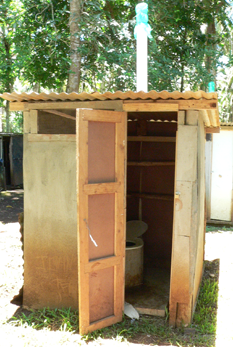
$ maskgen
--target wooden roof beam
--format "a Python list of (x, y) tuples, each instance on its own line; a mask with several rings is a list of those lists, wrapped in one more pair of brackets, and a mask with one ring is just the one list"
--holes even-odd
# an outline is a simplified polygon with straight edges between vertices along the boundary
[(64, 113), (56, 110), (43, 110), (43, 111), (48, 113), (57, 115), (62, 117), (65, 118), (71, 119), (75, 121), (76, 119), (77, 118), (70, 115)]

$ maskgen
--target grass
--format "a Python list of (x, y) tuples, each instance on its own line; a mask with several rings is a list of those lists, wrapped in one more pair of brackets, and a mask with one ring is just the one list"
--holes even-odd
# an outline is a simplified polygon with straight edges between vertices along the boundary
[(196, 309), (193, 322), (195, 325), (198, 332), (202, 334), (216, 334), (217, 312), (218, 289), (218, 283), (208, 278), (203, 284), (200, 291), (199, 298)]
[(206, 232), (219, 231), (219, 232), (226, 231), (233, 231), (233, 227), (223, 226), (215, 226), (210, 225), (206, 226)]
[(37, 330), (46, 329), (53, 331), (60, 330), (58, 331), (78, 332), (78, 313), (69, 309), (53, 309), (45, 308), (40, 310), (25, 310), (17, 315), (12, 317), (10, 321), (14, 326), (28, 326), (32, 327)]
[[(100, 338), (104, 339), (109, 338), (119, 341), (126, 341), (137, 343), (152, 344), (172, 344), (178, 346), (188, 347), (209, 346), (214, 346), (216, 327), (217, 308), (218, 286), (218, 264), (216, 260), (212, 262), (206, 262), (206, 270), (202, 282), (193, 322), (189, 327), (183, 326), (178, 329), (174, 329), (168, 325), (168, 315), (165, 319), (160, 317), (146, 316), (141, 316), (139, 321), (129, 319), (123, 315), (123, 321), (108, 328), (98, 330), (82, 337), (84, 341), (96, 340)], [(15, 326), (29, 326), (38, 330), (45, 329), (53, 331), (63, 331), (73, 333), (78, 333), (78, 313), (69, 309), (53, 309), (46, 308), (46, 309), (30, 311), (23, 311), (19, 314), (11, 319), (11, 323)]]

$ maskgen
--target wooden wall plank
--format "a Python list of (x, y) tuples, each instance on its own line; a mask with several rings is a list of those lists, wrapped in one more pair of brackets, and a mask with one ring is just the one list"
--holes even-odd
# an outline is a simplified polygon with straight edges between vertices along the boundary
[(25, 103), (23, 102), (10, 102), (10, 111), (24, 111), (25, 109)]
[(185, 118), (186, 114), (185, 116), (185, 111), (179, 111), (177, 117), (177, 121), (178, 125), (185, 125)]
[(186, 112), (186, 125), (197, 125), (198, 123), (198, 115), (199, 115), (198, 111), (194, 110), (189, 110), (187, 111)]
[(31, 142), (75, 142), (76, 140), (76, 135), (72, 134), (28, 134), (28, 141)]
[(76, 121), (76, 118), (70, 115), (66, 114), (63, 112), (62, 112), (55, 110), (44, 110), (45, 112), (53, 114), (60, 116), (64, 118), (70, 119)]
[(122, 260), (121, 264), (115, 267), (114, 278), (114, 312), (117, 318), (118, 317), (122, 316), (122, 309), (124, 305), (124, 284), (125, 262), (125, 253), (126, 231), (126, 227), (125, 188), (125, 176), (126, 170), (125, 166), (126, 162), (126, 149), (127, 145), (126, 141), (127, 121), (127, 113), (122, 113), (121, 118), (121, 122), (116, 124), (116, 132), (115, 139), (116, 137), (115, 152), (115, 174), (116, 180), (120, 185), (120, 189), (116, 195), (115, 193), (115, 201), (116, 205), (115, 216), (115, 255), (120, 257)]
[(122, 113), (120, 112), (102, 110), (96, 110), (93, 112), (89, 113), (88, 110), (83, 110), (83, 114), (82, 116), (83, 120), (90, 121), (95, 121), (97, 116), (98, 118), (98, 122), (108, 122), (117, 123), (121, 122), (122, 118)]
[(23, 114), (23, 130), (24, 134), (28, 134), (30, 130), (30, 111), (24, 111)]
[(123, 104), (123, 110), (127, 112), (167, 112), (178, 111), (178, 105), (176, 102), (172, 103), (145, 103), (141, 101), (137, 102), (139, 103), (129, 103)]
[(122, 107), (123, 101), (121, 100), (107, 100), (103, 101), (77, 101), (57, 102), (59, 101), (51, 102), (42, 102), (28, 103), (24, 103), (24, 109), (27, 110), (34, 109), (38, 110), (53, 109), (75, 109), (80, 108), (85, 109), (113, 110), (118, 111), (122, 111)]
[(24, 133), (27, 134), (37, 134), (38, 132), (38, 111), (36, 110), (35, 110), (28, 111), (24, 111)]
[(174, 227), (176, 231), (176, 234), (182, 236), (187, 236), (189, 237), (192, 231), (191, 229), (192, 219), (192, 191), (193, 183), (191, 182), (177, 181), (176, 188), (175, 209), (176, 217), (174, 220)]
[(176, 173), (176, 181), (195, 181), (197, 177), (197, 126), (180, 125), (178, 129), (177, 136), (177, 155), (176, 166), (177, 164)]
[(76, 161), (76, 141), (51, 141), (47, 142), (41, 141), (28, 142), (28, 138), (32, 136), (36, 138), (40, 135), (34, 134), (24, 134), (24, 154), (23, 163), (24, 185), (24, 236), (25, 240), (24, 255), (24, 304), (29, 307), (37, 309), (45, 307), (55, 307), (59, 308), (70, 307), (74, 310), (78, 310), (77, 263), (77, 226)]
[[(216, 111), (217, 111), (217, 100), (209, 100), (205, 99), (197, 100), (194, 99), (190, 100), (185, 100), (181, 99), (177, 100), (173, 100), (169, 99), (171, 100), (166, 100), (166, 103), (173, 103), (171, 104), (177, 103), (179, 106), (179, 110), (207, 110), (212, 109)], [(164, 103), (164, 100), (156, 100), (157, 103)]]
[(36, 110), (31, 110), (30, 113), (30, 125), (31, 129), (30, 133), (34, 133), (37, 134), (38, 132), (38, 111)]
[[(186, 125), (182, 125), (178, 123), (177, 139), (176, 144), (176, 164), (175, 187), (174, 217), (173, 222), (173, 234), (172, 255), (171, 270), (170, 293), (170, 300), (169, 304), (170, 314), (169, 324), (178, 326), (182, 324), (187, 324), (191, 322), (193, 305), (194, 281), (195, 272), (197, 258), (196, 251), (198, 228), (197, 215), (199, 201), (198, 200), (197, 181), (199, 176), (204, 174), (204, 169), (197, 166), (198, 156), (198, 142), (200, 138), (197, 122), (199, 114), (195, 111), (190, 111), (186, 113), (185, 121)], [(201, 141), (205, 141), (205, 134), (202, 134), (203, 138)]]
[(190, 255), (189, 251), (190, 247), (190, 238), (184, 235), (184, 236), (177, 235), (173, 235), (174, 237), (173, 241), (172, 264), (170, 285), (171, 287), (170, 297), (170, 301), (173, 302), (188, 303), (190, 296), (190, 276), (189, 272), (190, 262)]
[(188, 303), (178, 303), (177, 306), (177, 312), (176, 325), (179, 326), (189, 324), (192, 318), (192, 298), (190, 298), (190, 302)]
[[(216, 133), (220, 133), (220, 127), (207, 127), (206, 129), (205, 127), (205, 132), (208, 134)], [(225, 129), (228, 130), (233, 130), (231, 129)]]

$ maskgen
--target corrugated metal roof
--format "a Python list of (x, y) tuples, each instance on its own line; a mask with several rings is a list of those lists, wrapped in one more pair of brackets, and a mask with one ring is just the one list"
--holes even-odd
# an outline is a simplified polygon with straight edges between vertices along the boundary
[(171, 99), (176, 100), (180, 99), (186, 100), (193, 99), (197, 100), (204, 99), (210, 100), (217, 99), (217, 92), (208, 93), (201, 91), (194, 92), (188, 91), (182, 93), (177, 91), (171, 92), (165, 91), (157, 92), (153, 90), (146, 93), (141, 91), (137, 92), (130, 91), (124, 92), (118, 91), (114, 93), (108, 92), (102, 94), (98, 92), (90, 93), (83, 92), (79, 94), (74, 92), (68, 94), (68, 93), (41, 93), (39, 94), (34, 92), (30, 93), (19, 93), (21, 94), (15, 92), (11, 93), (4, 93), (0, 95), (3, 99), (8, 100), (12, 102), (21, 102), (44, 101), (79, 101), (92, 100), (90, 101), (99, 100), (140, 100), (153, 99), (151, 100), (161, 99), (166, 100)]

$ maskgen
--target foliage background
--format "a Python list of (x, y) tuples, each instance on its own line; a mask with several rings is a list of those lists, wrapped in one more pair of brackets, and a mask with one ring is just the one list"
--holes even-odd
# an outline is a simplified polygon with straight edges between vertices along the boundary
[[(0, 93), (17, 91), (22, 92), (76, 91), (99, 92), (122, 90), (135, 90), (136, 78), (135, 72), (136, 58), (136, 42), (133, 36), (133, 31), (135, 24), (135, 5), (140, 1), (132, 0), (30, 0), (0, 0)], [(232, 54), (232, 13), (231, 1), (219, 0), (148, 0), (149, 12), (149, 22), (152, 28), (152, 38), (149, 42), (148, 66), (149, 84), (148, 89), (175, 91), (206, 89), (210, 81), (215, 81), (220, 100), (220, 114), (223, 120), (232, 120), (233, 59)], [(22, 115), (10, 115), (8, 103), (1, 101), (1, 105), (4, 109), (3, 131), (21, 131)], [(74, 85), (72, 78), (75, 74), (79, 75), (78, 84)], [(74, 56), (80, 61), (75, 68)]]

